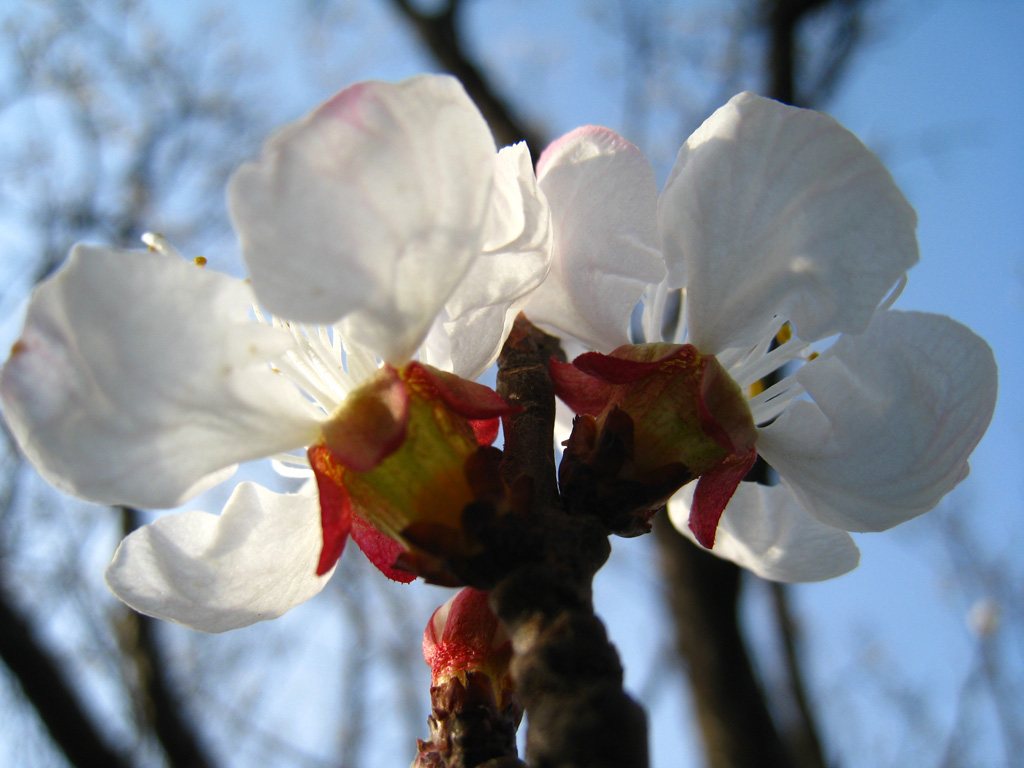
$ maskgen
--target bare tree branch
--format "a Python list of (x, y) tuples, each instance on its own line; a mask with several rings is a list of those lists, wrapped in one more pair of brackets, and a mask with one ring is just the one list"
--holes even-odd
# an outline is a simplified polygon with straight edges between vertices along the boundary
[(786, 734), (790, 747), (800, 766), (804, 768), (826, 768), (826, 764), (815, 711), (810, 701), (802, 665), (796, 623), (789, 605), (789, 589), (787, 585), (772, 581), (770, 588), (775, 616), (776, 627), (782, 644), (788, 687), (796, 708), (798, 719), (796, 726), (787, 729)]
[(441, 10), (430, 15), (419, 10), (408, 0), (391, 0), (392, 6), (407, 19), (430, 52), (441, 66), (459, 79), (488, 122), (500, 147), (525, 140), (535, 161), (546, 143), (541, 135), (524, 123), (510, 103), (499, 94), (497, 89), (477, 63), (473, 61), (465, 49), (460, 28), (460, 12), (463, 8), (462, 0), (449, 0)]
[(4, 589), (0, 590), (0, 657), (19, 682), (22, 690), (56, 744), (64, 753), (72, 765), (88, 768), (107, 766), (111, 768), (130, 768), (131, 762), (111, 746), (90, 720), (77, 695), (69, 685), (59, 665), (42, 647), (35, 637), (30, 627), (10, 602)]
[[(862, 36), (864, 10), (870, 0), (756, 0), (758, 4), (757, 23), (762, 27), (767, 38), (767, 51), (765, 67), (767, 78), (767, 95), (784, 102), (801, 106), (811, 106), (820, 103), (831, 94), (844, 73), (854, 51)], [(829, 41), (821, 47), (817, 61), (813, 61), (801, 45), (799, 31), (812, 16), (826, 14), (832, 28)]]
[(740, 630), (737, 615), (742, 573), (736, 566), (701, 550), (680, 534), (662, 514), (656, 521), (654, 529), (661, 555), (661, 567), (667, 583), (667, 597), (676, 631), (678, 651), (685, 662), (705, 747), (706, 760), (711, 768), (792, 768), (792, 763), (770, 716), (765, 699), (757, 681)]
[[(138, 687), (137, 694), (142, 712), (165, 753), (171, 768), (210, 768), (214, 765), (194, 727), (188, 720), (168, 674), (171, 664), (162, 651), (157, 635), (156, 620), (133, 612), (125, 612), (120, 635), (125, 639), (124, 652), (133, 664)], [(128, 507), (120, 507), (125, 536), (142, 524), (140, 512)]]

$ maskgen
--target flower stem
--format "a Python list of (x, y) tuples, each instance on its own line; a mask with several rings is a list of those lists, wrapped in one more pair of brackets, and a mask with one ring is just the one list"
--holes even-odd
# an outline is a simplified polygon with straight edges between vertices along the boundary
[(569, 513), (558, 493), (552, 447), (555, 415), (554, 388), (547, 369), (551, 357), (560, 355), (557, 340), (539, 331), (520, 315), (498, 361), (498, 392), (508, 403), (523, 406), (521, 411), (504, 419), (505, 441), (502, 471), (511, 489), (530, 489), (528, 524), (537, 549), (527, 561), (521, 561), (493, 587), (491, 604), (513, 640), (512, 675), (529, 720), (526, 758), (531, 765), (587, 765), (593, 768), (631, 766), (642, 768), (648, 764), (646, 722), (642, 708), (622, 690), (623, 674), (619, 658), (592, 606), (592, 579), (610, 553), (606, 527), (594, 516)]

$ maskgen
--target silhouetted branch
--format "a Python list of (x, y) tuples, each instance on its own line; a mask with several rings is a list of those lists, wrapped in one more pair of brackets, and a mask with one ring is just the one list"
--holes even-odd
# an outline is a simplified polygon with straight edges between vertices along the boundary
[(488, 122), (499, 146), (525, 141), (535, 162), (546, 143), (542, 136), (525, 124), (512, 107), (499, 93), (492, 82), (465, 50), (459, 28), (460, 14), (464, 4), (459, 0), (449, 0), (442, 9), (431, 15), (417, 10), (408, 0), (391, 0), (392, 6), (406, 18), (441, 67), (459, 79)]
[(63, 752), (72, 765), (87, 768), (102, 766), (106, 768), (130, 768), (130, 762), (110, 745), (88, 717), (76, 694), (69, 685), (57, 662), (41, 647), (28, 624), (10, 603), (4, 590), (0, 590), (0, 657), (18, 681), (23, 692), (56, 744)]
[[(760, 22), (767, 37), (766, 73), (768, 80), (768, 96), (797, 106), (812, 106), (828, 96), (840, 79), (861, 36), (863, 8), (869, 0), (760, 0)], [(826, 12), (833, 18), (831, 39), (822, 48), (822, 60), (815, 63), (814, 71), (797, 71), (803, 57), (799, 36), (800, 28), (811, 15)]]
[(659, 515), (653, 527), (661, 555), (661, 565), (667, 587), (666, 593), (676, 633), (678, 651), (685, 660), (705, 749), (707, 764), (713, 768), (792, 768), (792, 763), (778, 734), (755, 676), (739, 627), (738, 606), (742, 573), (739, 568), (700, 549), (678, 532), (664, 515)]
[[(124, 616), (124, 620), (131, 629), (131, 646), (125, 649), (135, 668), (143, 713), (166, 755), (169, 765), (173, 768), (211, 768), (214, 764), (203, 747), (197, 733), (184, 714), (182, 705), (175, 693), (168, 673), (170, 663), (163, 653), (156, 635), (156, 620), (131, 611)], [(126, 535), (142, 524), (138, 510), (121, 506), (123, 528)]]
[(777, 630), (781, 641), (789, 690), (792, 695), (798, 717), (797, 725), (786, 730), (790, 748), (802, 768), (827, 768), (819, 735), (819, 729), (813, 708), (810, 702), (801, 662), (796, 624), (789, 606), (789, 586), (773, 581), (770, 586)]

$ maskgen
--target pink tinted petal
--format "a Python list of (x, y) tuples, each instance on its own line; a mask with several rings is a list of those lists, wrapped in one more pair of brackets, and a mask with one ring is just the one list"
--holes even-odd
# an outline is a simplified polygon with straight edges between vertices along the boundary
[(698, 543), (708, 549), (713, 549), (720, 517), (742, 480), (753, 466), (757, 456), (756, 451), (743, 455), (730, 455), (716, 468), (702, 475), (696, 484), (688, 525)]
[[(743, 482), (739, 485), (719, 521), (713, 554), (731, 561), (763, 578), (785, 582), (813, 582), (837, 577), (855, 568), (859, 562), (860, 553), (849, 534), (819, 522), (807, 513), (785, 487)], [(668, 512), (675, 527), (692, 538), (688, 525), (695, 483), (690, 483), (668, 502)]]
[(901, 275), (918, 260), (915, 213), (876, 156), (832, 118), (820, 113), (791, 107), (747, 93), (738, 95), (716, 112), (685, 142), (659, 202), (659, 216), (672, 286), (685, 286), (689, 339), (703, 352), (717, 353), (727, 348), (755, 344), (774, 315), (790, 319), (798, 337), (811, 342), (838, 332), (860, 332), (866, 328), (875, 309)]
[(320, 427), (300, 393), (268, 364), (293, 346), (289, 333), (253, 322), (250, 315), (253, 295), (245, 283), (184, 261), (145, 251), (119, 251), (78, 245), (61, 271), (38, 286), (30, 302), (25, 327), (0, 378), (4, 415), (22, 451), (46, 479), (60, 489), (95, 502), (148, 507), (174, 507), (221, 479), (236, 463), (299, 447), (314, 439)]
[(435, 317), (482, 249), (493, 180), (494, 142), (483, 118), (454, 77), (426, 74), (397, 84), (370, 82), (348, 88), (301, 121), (282, 130), (269, 140), (258, 163), (244, 165), (234, 176), (228, 189), (231, 213), (259, 301), (279, 316), (306, 322), (331, 323), (345, 317), (344, 334), (379, 353), (386, 361), (399, 366), (408, 360), (425, 337)]
[(351, 536), (370, 561), (388, 578), (401, 583), (411, 583), (418, 575), (394, 567), (399, 555), (405, 551), (399, 543), (378, 531), (357, 515), (353, 514)]
[(760, 431), (758, 448), (807, 511), (826, 524), (852, 531), (881, 531), (929, 511), (968, 474), (968, 458), (989, 424), (996, 400), (997, 370), (990, 347), (968, 329), (945, 316), (890, 311), (879, 314), (862, 336), (842, 336), (830, 350), (798, 371), (797, 378), (814, 401), (795, 401), (776, 421)]
[(107, 585), (117, 597), (141, 613), (174, 622), (204, 632), (221, 632), (277, 617), (320, 592), (330, 575), (316, 576), (315, 569), (321, 534), (316, 499), (311, 487), (297, 494), (276, 494), (247, 481), (238, 485), (220, 516), (198, 511), (170, 514), (133, 532), (122, 542), (106, 572)]
[(657, 188), (651, 166), (636, 147), (609, 129), (589, 126), (564, 135), (545, 150), (538, 164), (539, 184), (550, 205), (554, 232), (553, 258), (550, 275), (531, 296), (524, 311), (533, 322), (572, 335), (598, 351), (609, 351), (627, 342), (630, 315), (648, 284), (659, 282), (665, 276), (656, 224)]

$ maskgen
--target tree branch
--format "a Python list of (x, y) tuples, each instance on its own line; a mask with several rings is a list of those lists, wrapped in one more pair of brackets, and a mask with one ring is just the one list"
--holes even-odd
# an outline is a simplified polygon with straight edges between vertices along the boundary
[(677, 648), (686, 664), (708, 763), (713, 768), (792, 768), (792, 764), (772, 720), (745, 647), (738, 622), (738, 605), (742, 573), (739, 568), (700, 549), (678, 532), (663, 514), (655, 520), (654, 531), (659, 546), (661, 566), (667, 585), (667, 598), (676, 629)]
[(391, 0), (392, 6), (407, 19), (421, 40), (441, 67), (459, 79), (488, 122), (499, 146), (525, 141), (535, 162), (546, 143), (542, 136), (523, 122), (504, 98), (500, 96), (494, 84), (465, 50), (459, 30), (459, 14), (463, 6), (459, 0), (449, 0), (443, 9), (434, 14), (426, 14), (417, 9), (407, 0)]
[(609, 555), (608, 532), (595, 516), (569, 515), (558, 498), (552, 450), (554, 422), (554, 386), (548, 372), (548, 362), (557, 349), (557, 341), (537, 330), (520, 314), (499, 359), (497, 389), (506, 401), (524, 408), (504, 421), (506, 440), (502, 470), (512, 491), (525, 485), (531, 489), (529, 514), (524, 523), (535, 538), (534, 551), (495, 586), (491, 603), (512, 638), (513, 654), (511, 669), (518, 695), (528, 713), (527, 760), (533, 766), (587, 766), (591, 768), (644, 768), (648, 763), (646, 719), (641, 707), (623, 691), (623, 671), (616, 652), (592, 606), (592, 579)]
[[(143, 712), (166, 755), (169, 765), (173, 768), (212, 768), (213, 764), (194, 729), (185, 716), (167, 672), (170, 666), (162, 651), (156, 635), (156, 620), (131, 611), (124, 618), (130, 630), (131, 638), (125, 651), (126, 655), (134, 664)], [(137, 510), (127, 507), (120, 507), (125, 535), (138, 528), (142, 521)]]
[(93, 724), (56, 662), (39, 644), (29, 625), (9, 602), (5, 590), (0, 591), (0, 657), (18, 680), (22, 690), (56, 744), (63, 752), (71, 764), (83, 768), (102, 766), (110, 768), (130, 768), (130, 762), (110, 745)]

